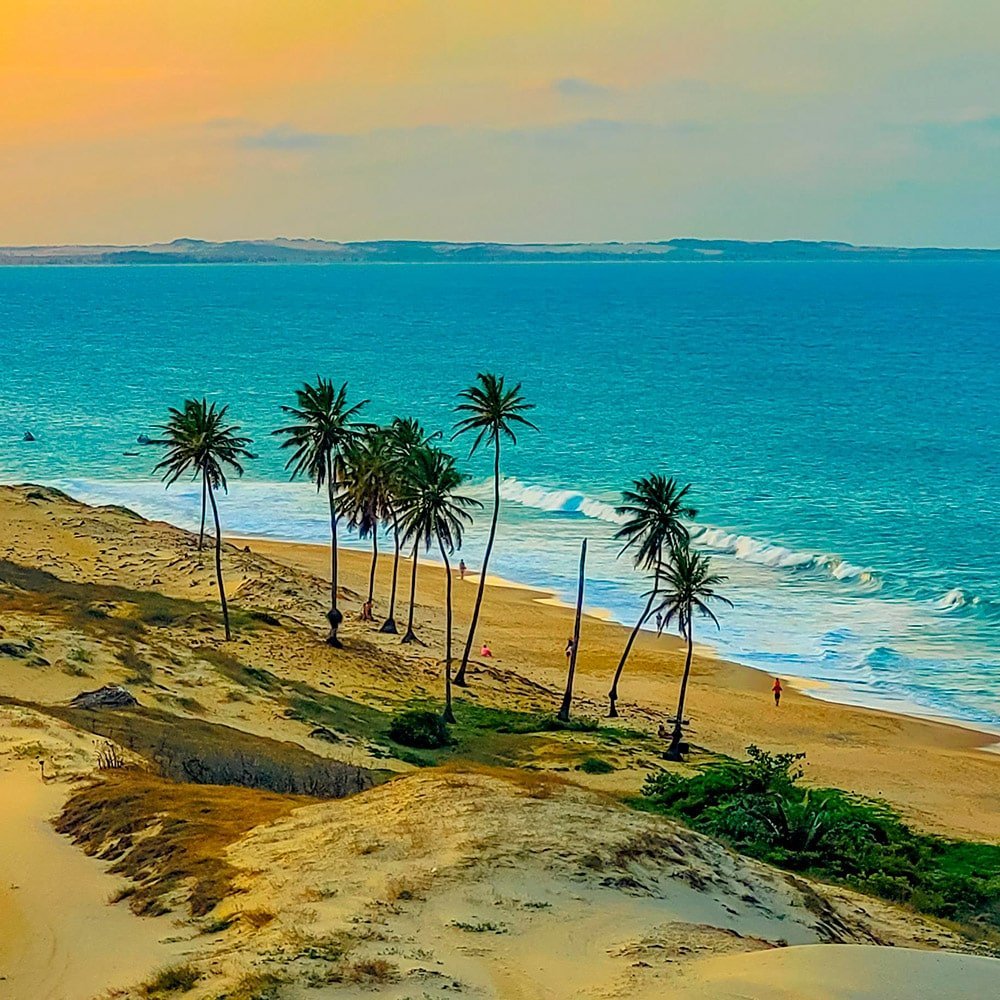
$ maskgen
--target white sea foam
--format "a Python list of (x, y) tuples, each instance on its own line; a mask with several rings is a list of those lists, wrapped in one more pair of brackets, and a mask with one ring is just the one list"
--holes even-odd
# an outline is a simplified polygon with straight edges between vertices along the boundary
[(625, 519), (616, 513), (614, 505), (588, 496), (578, 491), (566, 489), (549, 489), (542, 486), (526, 484), (514, 478), (509, 477), (501, 479), (501, 496), (506, 499), (528, 507), (555, 513), (576, 514), (620, 525)]

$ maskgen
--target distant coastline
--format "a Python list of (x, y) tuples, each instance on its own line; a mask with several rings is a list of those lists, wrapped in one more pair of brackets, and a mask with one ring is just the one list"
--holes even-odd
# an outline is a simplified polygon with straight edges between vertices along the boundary
[(215, 242), (184, 238), (165, 243), (141, 245), (86, 245), (0, 247), (0, 266), (181, 264), (480, 263), (622, 262), (851, 261), (1000, 260), (1000, 249), (860, 246), (841, 242), (787, 240), (767, 242), (728, 240), (677, 239), (651, 242), (531, 244), (393, 240), (344, 243), (310, 239), (285, 239)]

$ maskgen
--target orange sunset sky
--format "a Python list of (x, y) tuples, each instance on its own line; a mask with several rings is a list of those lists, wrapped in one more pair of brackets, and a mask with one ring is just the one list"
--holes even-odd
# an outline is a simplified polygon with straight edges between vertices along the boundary
[(641, 239), (695, 236), (838, 238), (862, 242), (1000, 246), (1000, 4), (992, 0), (825, 2), (802, 0), (621, 0), (480, 2), (476, 0), (159, 0), (0, 0), (0, 243), (144, 242), (184, 236), (223, 239), (287, 235), (345, 239), (388, 238), (534, 240)]

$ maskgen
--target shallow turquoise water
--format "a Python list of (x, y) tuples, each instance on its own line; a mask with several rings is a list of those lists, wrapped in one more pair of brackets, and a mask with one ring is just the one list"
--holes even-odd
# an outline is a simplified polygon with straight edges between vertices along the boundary
[[(724, 614), (721, 634), (701, 633), (735, 658), (778, 673), (830, 680), (835, 696), (1000, 726), (1000, 584), (995, 551), (1000, 540), (1000, 266), (994, 263), (868, 263), (234, 267), (0, 268), (0, 479), (54, 481), (84, 498), (112, 500), (190, 524), (197, 514), (197, 491), (179, 486), (168, 493), (149, 475), (155, 456), (133, 443), (187, 394), (223, 399), (258, 442), (259, 460), (223, 504), (226, 524), (243, 532), (324, 540), (323, 508), (309, 488), (285, 483), (280, 452), (268, 434), (296, 383), (321, 371), (372, 399), (371, 418), (413, 413), (432, 427), (449, 428), (454, 394), (482, 368), (523, 379), (542, 429), (506, 455), (505, 510), (494, 568), (501, 575), (571, 594), (580, 537), (592, 540), (587, 602), (631, 620), (644, 583), (615, 556), (613, 502), (629, 479), (656, 469), (693, 482), (703, 544), (716, 554), (737, 608)], [(488, 496), (488, 464), (468, 462), (473, 491)], [(482, 547), (482, 530), (475, 530), (462, 554), (475, 567)], [(33, 445), (19, 441), (28, 428), (39, 438)]]

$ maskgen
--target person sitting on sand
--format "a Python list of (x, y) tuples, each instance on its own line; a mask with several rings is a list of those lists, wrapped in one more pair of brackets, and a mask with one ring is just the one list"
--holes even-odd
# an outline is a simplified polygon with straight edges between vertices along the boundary
[(492, 658), (493, 656), (492, 651), (488, 643), (489, 642), (484, 641), (481, 650), (481, 656), (485, 658)]
[(467, 571), (467, 566), (464, 561), (464, 559), (461, 559), (459, 565), (459, 569), (460, 579), (464, 581)]
[(774, 682), (772, 686), (772, 690), (774, 697), (775, 706), (778, 707), (780, 702), (781, 695), (783, 690), (781, 682), (779, 678), (775, 678)]
[(361, 610), (361, 621), (371, 622), (374, 620), (373, 615), (373, 606), (372, 601), (368, 600), (363, 603)]

